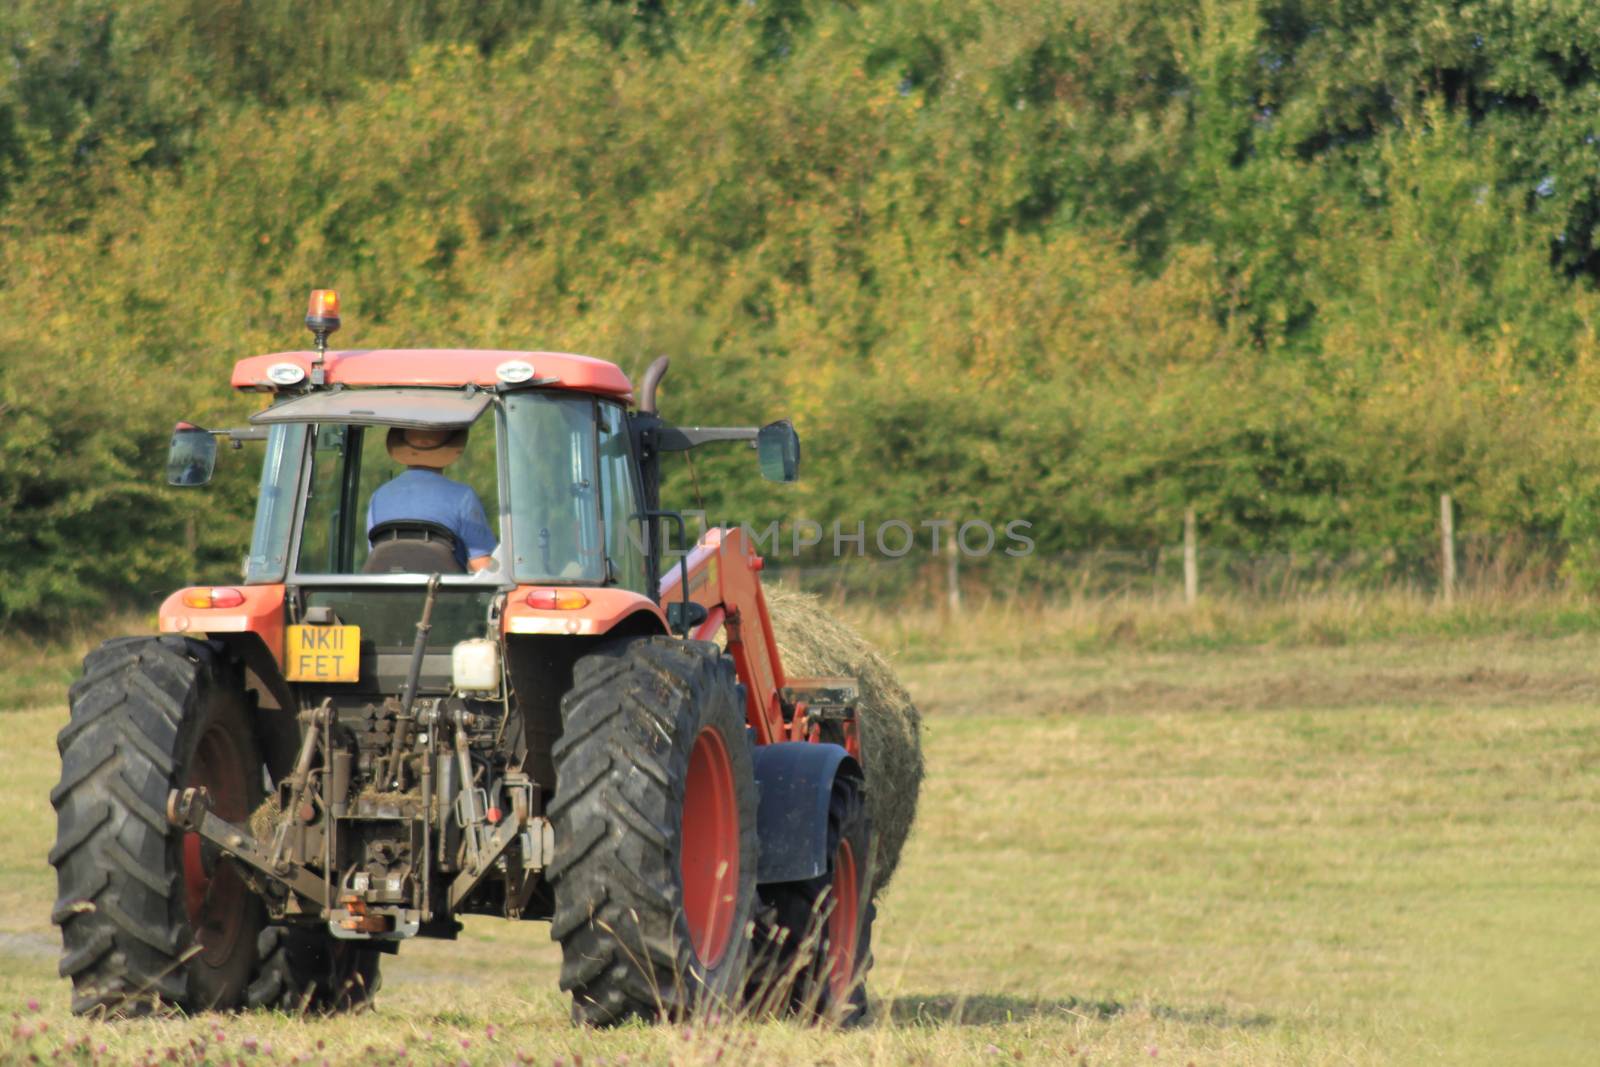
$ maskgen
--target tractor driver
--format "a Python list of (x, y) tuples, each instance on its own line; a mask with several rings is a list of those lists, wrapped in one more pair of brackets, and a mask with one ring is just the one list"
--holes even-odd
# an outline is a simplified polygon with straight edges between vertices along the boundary
[(458, 565), (475, 572), (489, 567), (498, 542), (488, 523), (481, 501), (471, 487), (443, 476), (442, 470), (461, 456), (469, 434), (466, 428), (450, 430), (396, 428), (389, 429), (386, 444), (390, 457), (408, 469), (375, 490), (370, 498), (367, 516), (368, 535), (379, 523), (408, 520), (433, 522), (451, 531), (456, 537), (455, 553)]

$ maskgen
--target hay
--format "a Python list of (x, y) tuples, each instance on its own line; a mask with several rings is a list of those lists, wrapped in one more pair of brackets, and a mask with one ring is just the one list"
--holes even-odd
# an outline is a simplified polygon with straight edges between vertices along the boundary
[(868, 807), (877, 838), (874, 880), (874, 896), (885, 890), (894, 871), (915, 816), (919, 787), (924, 775), (920, 714), (887, 663), (856, 631), (826, 611), (818, 597), (779, 588), (767, 588), (765, 594), (785, 674), (791, 677), (847, 675), (856, 679), (861, 693), (857, 714), (868, 788)]
[(259, 845), (270, 847), (275, 831), (277, 821), (281, 813), (276, 793), (266, 798), (251, 815), (248, 821), (248, 827), (251, 835)]

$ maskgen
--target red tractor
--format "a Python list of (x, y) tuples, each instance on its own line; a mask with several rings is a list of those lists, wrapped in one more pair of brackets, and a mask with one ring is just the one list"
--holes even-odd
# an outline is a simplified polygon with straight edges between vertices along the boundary
[(251, 1007), (330, 1011), (366, 1004), (378, 985), (380, 957), (410, 937), (456, 938), (464, 914), (550, 921), (575, 1019), (593, 1025), (719, 1009), (779, 1008), (849, 1022), (864, 1014), (873, 854), (851, 679), (787, 679), (779, 659), (759, 579), (762, 563), (736, 529), (712, 530), (689, 552), (667, 551), (662, 527), (683, 521), (658, 503), (661, 455), (711, 442), (747, 442), (768, 479), (795, 480), (800, 442), (787, 421), (756, 428), (676, 427), (659, 418), (654, 397), (667, 360), (651, 365), (638, 392), (616, 365), (579, 355), (493, 350), (327, 350), (339, 320), (336, 293), (317, 291), (307, 320), (316, 348), (240, 360), (232, 386), (271, 398), (244, 429), (214, 431), (179, 423), (169, 456), (168, 481), (193, 486), (210, 480), (219, 438), (265, 441), (253, 537), (240, 584), (181, 589), (160, 608), (160, 635), (112, 639), (87, 656), (59, 742), (56, 921), (76, 1012)]

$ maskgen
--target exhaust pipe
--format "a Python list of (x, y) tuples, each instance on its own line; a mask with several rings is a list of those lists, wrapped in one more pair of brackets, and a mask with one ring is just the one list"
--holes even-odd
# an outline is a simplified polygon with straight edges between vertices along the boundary
[(658, 357), (649, 365), (642, 379), (640, 394), (639, 409), (641, 413), (653, 414), (657, 413), (656, 393), (660, 382), (667, 371), (670, 363), (670, 358), (664, 355)]

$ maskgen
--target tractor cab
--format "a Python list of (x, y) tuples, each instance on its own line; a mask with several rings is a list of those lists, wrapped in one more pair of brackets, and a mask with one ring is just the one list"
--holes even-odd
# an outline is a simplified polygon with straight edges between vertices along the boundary
[(233, 369), (235, 390), (271, 394), (272, 402), (242, 429), (212, 431), (181, 421), (173, 434), (167, 470), (170, 485), (191, 487), (209, 482), (216, 457), (215, 438), (268, 441), (246, 577), (247, 584), (358, 573), (399, 573), (388, 567), (367, 567), (371, 551), (356, 510), (402, 468), (385, 453), (390, 430), (469, 431), (465, 454), (451, 464), (451, 477), (472, 486), (500, 537), (492, 574), (502, 582), (614, 586), (652, 596), (660, 575), (646, 521), (658, 515), (658, 454), (712, 442), (745, 441), (756, 448), (763, 477), (788, 483), (798, 478), (799, 440), (787, 419), (761, 427), (685, 428), (665, 425), (655, 413), (655, 390), (667, 367), (665, 356), (650, 366), (638, 399), (628, 378), (613, 363), (566, 353), (452, 349), (326, 351), (325, 341), (339, 323), (337, 295), (318, 289), (308, 319), (319, 348), (243, 359)]
[[(245, 582), (285, 587), (289, 644), (284, 664), (287, 682), (352, 683), (361, 690), (393, 693), (405, 679), (424, 585), (437, 574), (437, 596), (421, 680), (424, 691), (451, 687), (451, 650), (462, 641), (496, 639), (507, 596), (570, 590), (566, 603), (587, 607), (582, 587), (631, 594), (639, 611), (651, 612), (654, 579), (639, 464), (622, 402), (609, 397), (550, 388), (496, 390), (471, 385), (428, 388), (377, 386), (287, 396), (251, 419), (268, 432)], [(360, 659), (317, 656), (330, 634), (356, 640)], [(443, 461), (405, 444), (420, 438), (445, 441)]]
[[(678, 581), (659, 520), (676, 517), (659, 509), (659, 454), (717, 441), (744, 441), (756, 447), (763, 476), (789, 482), (798, 477), (799, 441), (787, 420), (759, 428), (682, 428), (665, 425), (655, 412), (654, 395), (667, 361), (659, 359), (647, 374), (637, 408), (631, 381), (613, 363), (566, 353), (489, 350), (326, 350), (326, 339), (339, 326), (337, 294), (318, 289), (307, 317), (318, 347), (241, 360), (231, 376), (236, 391), (268, 394), (272, 401), (241, 429), (215, 431), (178, 423), (169, 451), (168, 482), (180, 486), (204, 485), (213, 473), (217, 439), (264, 440), (265, 450), (243, 588), (219, 593), (253, 602), (281, 590), (285, 625), (283, 681), (332, 684), (389, 693), (405, 680), (423, 586), (437, 574), (437, 598), (420, 683), (424, 690), (451, 687), (448, 664), (455, 644), (521, 632), (588, 635), (623, 628), (662, 633), (686, 629), (693, 607), (676, 626), (660, 591)], [(163, 608), (163, 630), (216, 632), (217, 618), (186, 611), (201, 594), (186, 590)], [(420, 433), (458, 441), (444, 464), (396, 446), (397, 438)], [(461, 521), (454, 504), (440, 511), (440, 493), (473, 514)]]

